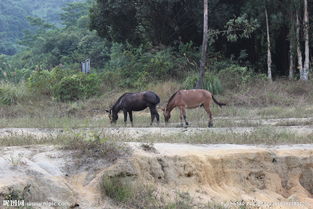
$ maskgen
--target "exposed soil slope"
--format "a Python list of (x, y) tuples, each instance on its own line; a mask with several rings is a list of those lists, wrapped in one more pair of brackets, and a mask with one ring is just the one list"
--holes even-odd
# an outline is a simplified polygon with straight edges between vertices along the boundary
[[(35, 202), (53, 201), (68, 205), (80, 204), (80, 208), (116, 208), (108, 198), (102, 198), (99, 185), (103, 176), (118, 176), (122, 178), (135, 178), (145, 183), (155, 185), (160, 195), (164, 195), (169, 199), (174, 198), (177, 191), (190, 193), (194, 201), (199, 203), (214, 202), (232, 205), (236, 205), (235, 201), (243, 200), (250, 204), (263, 201), (264, 207), (271, 203), (277, 205), (273, 208), (313, 208), (313, 145), (277, 146), (215, 145), (165, 144), (154, 144), (154, 149), (149, 149), (145, 151), (139, 143), (128, 143), (134, 150), (132, 157), (120, 159), (113, 163), (109, 163), (104, 159), (97, 160), (76, 156), (74, 152), (59, 150), (52, 146), (6, 147), (0, 148), (0, 203), (11, 191), (16, 191), (20, 197)], [(299, 207), (294, 204), (301, 204)]]

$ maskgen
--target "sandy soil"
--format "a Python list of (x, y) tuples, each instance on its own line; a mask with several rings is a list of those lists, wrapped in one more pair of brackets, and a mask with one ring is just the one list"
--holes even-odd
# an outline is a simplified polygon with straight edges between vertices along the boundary
[[(0, 194), (7, 194), (12, 188), (27, 197), (28, 201), (40, 203), (45, 202), (55, 202), (70, 206), (77, 204), (82, 208), (90, 209), (107, 208), (116, 208), (109, 200), (102, 198), (99, 186), (103, 175), (112, 176), (124, 176), (120, 174), (137, 178), (141, 182), (155, 185), (160, 193), (167, 193), (169, 198), (174, 197), (176, 191), (188, 192), (196, 203), (216, 202), (225, 206), (239, 206), (241, 200), (249, 204), (259, 205), (253, 208), (276, 208), (313, 208), (313, 145), (271, 146), (260, 145), (256, 146), (223, 144), (209, 145), (172, 144), (162, 143), (153, 144), (154, 151), (144, 150), (140, 143), (128, 143), (134, 151), (131, 157), (121, 159), (114, 163), (109, 163), (104, 159), (93, 160), (75, 156), (75, 152), (60, 150), (52, 146), (0, 147)], [(0, 195), (0, 203), (4, 197)]]

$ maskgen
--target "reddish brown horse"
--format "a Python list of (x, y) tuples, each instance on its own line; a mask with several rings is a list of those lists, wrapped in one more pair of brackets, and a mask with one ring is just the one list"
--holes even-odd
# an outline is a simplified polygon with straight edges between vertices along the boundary
[(167, 108), (162, 108), (166, 124), (168, 122), (171, 116), (171, 111), (177, 106), (180, 110), (180, 115), (181, 125), (183, 125), (183, 121), (182, 120), (184, 119), (186, 125), (188, 125), (188, 123), (186, 119), (186, 108), (190, 109), (195, 108), (202, 106), (203, 106), (209, 117), (208, 127), (212, 127), (213, 125), (212, 118), (212, 114), (210, 109), (210, 105), (212, 100), (221, 107), (226, 104), (218, 102), (210, 92), (206, 90), (202, 89), (194, 89), (190, 90), (180, 90), (174, 93), (170, 98), (166, 107)]

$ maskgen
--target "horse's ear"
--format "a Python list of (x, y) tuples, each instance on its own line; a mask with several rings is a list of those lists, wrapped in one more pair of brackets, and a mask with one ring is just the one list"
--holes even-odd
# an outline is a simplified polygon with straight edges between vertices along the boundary
[(105, 111), (108, 113), (110, 113), (110, 110), (106, 109)]

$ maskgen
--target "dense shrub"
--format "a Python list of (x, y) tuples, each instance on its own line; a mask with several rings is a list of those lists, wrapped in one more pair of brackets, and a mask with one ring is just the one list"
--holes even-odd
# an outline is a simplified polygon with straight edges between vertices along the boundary
[(50, 71), (44, 70), (40, 70), (42, 71), (33, 71), (33, 72), (29, 78), (28, 81), (28, 87), (33, 91), (40, 93), (40, 94), (51, 95), (52, 86), (53, 86), (52, 80), (52, 76)]
[(51, 71), (44, 70), (40, 71), (34, 71), (28, 80), (28, 86), (32, 91), (51, 96), (60, 101), (75, 101), (75, 100), (88, 98), (99, 93), (100, 87), (100, 80), (98, 75), (94, 74), (88, 74), (78, 73), (72, 70), (64, 69), (60, 67), (56, 67)]
[(54, 85), (53, 90), (53, 95), (57, 100), (62, 101), (75, 101), (75, 100), (88, 98), (99, 93), (100, 84), (100, 80), (98, 79), (97, 75), (93, 74), (90, 74), (86, 75), (82, 73), (78, 73), (73, 75), (62, 78), (59, 82)]
[[(217, 76), (211, 73), (206, 72), (208, 73), (205, 74), (203, 90), (204, 89), (206, 89), (214, 94), (219, 94), (223, 92), (223, 88), (221, 82)], [(198, 74), (192, 74), (187, 77), (186, 78), (183, 84), (184, 88), (189, 89), (195, 88), (197, 81), (199, 77)]]
[(243, 67), (239, 65), (235, 64), (231, 64), (222, 69), (218, 71), (218, 77), (221, 81), (222, 82), (225, 89), (233, 89), (241, 87), (239, 86), (244, 86), (257, 80), (262, 80), (266, 79), (266, 76), (262, 74), (257, 74), (250, 69), (246, 67)]
[(116, 84), (116, 86), (130, 88), (140, 88), (145, 86), (149, 83), (157, 81), (161, 81), (168, 80), (174, 77), (178, 79), (182, 78), (185, 72), (185, 68), (188, 63), (186, 58), (181, 55), (170, 48), (162, 49), (152, 49), (148, 47), (142, 46), (135, 48), (131, 46), (124, 46), (121, 44), (113, 44), (111, 51), (110, 60), (105, 67), (106, 72), (111, 72), (111, 76), (113, 74), (120, 78)]

